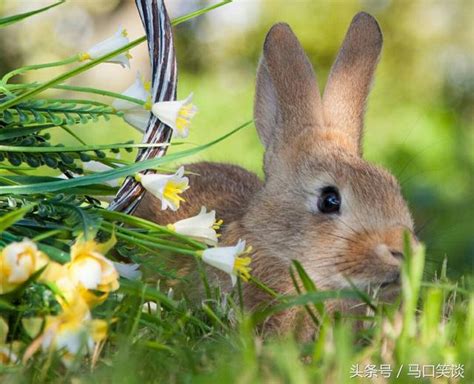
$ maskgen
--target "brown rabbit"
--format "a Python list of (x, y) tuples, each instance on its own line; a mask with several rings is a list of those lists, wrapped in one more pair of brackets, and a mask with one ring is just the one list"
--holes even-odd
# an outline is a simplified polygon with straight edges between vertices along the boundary
[[(361, 143), (365, 105), (382, 45), (382, 35), (376, 20), (364, 12), (354, 17), (328, 79), (324, 94), (321, 98), (313, 69), (300, 44), (288, 25), (280, 23), (273, 26), (266, 37), (257, 76), (254, 116), (260, 138), (266, 150), (264, 160), (265, 181), (261, 182), (255, 175), (237, 166), (203, 162), (184, 167), (198, 175), (190, 175), (190, 189), (183, 194), (186, 201), (177, 212), (161, 211), (159, 201), (149, 193), (144, 196), (135, 214), (164, 225), (197, 214), (202, 206), (215, 210), (224, 223), (221, 245), (234, 245), (238, 239), (245, 239), (253, 248), (252, 274), (277, 291), (283, 293), (294, 290), (288, 270), (292, 259), (299, 260), (319, 289), (338, 289), (349, 286), (346, 276), (361, 289), (371, 285), (397, 285), (403, 250), (403, 231), (413, 232), (413, 221), (396, 180), (390, 173), (363, 160)], [(291, 310), (272, 318), (268, 327), (281, 332), (295, 329), (304, 340), (314, 334), (314, 329), (304, 316), (300, 318), (298, 310)], [(251, 284), (244, 284), (244, 300), (249, 310), (271, 298)], [(329, 304), (347, 311), (353, 303), (346, 302)]]

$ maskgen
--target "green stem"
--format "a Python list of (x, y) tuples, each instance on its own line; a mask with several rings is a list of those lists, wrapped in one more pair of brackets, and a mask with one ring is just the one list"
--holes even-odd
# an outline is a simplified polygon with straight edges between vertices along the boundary
[(150, 247), (167, 251), (175, 252), (179, 254), (183, 254), (192, 256), (197, 257), (197, 251), (170, 246), (161, 244), (155, 241), (143, 240), (138, 238), (134, 236), (129, 236), (124, 234), (118, 231), (116, 234), (117, 237), (130, 242), (132, 244), (142, 244)]
[[(118, 93), (114, 92), (91, 87), (87, 87), (68, 85), (61, 85), (63, 84), (50, 87), (51, 89), (55, 89), (66, 90), (84, 93), (98, 94), (98, 95), (111, 97), (125, 100), (136, 104), (141, 106), (145, 104), (145, 101), (128, 96)], [(12, 90), (29, 88), (33, 88), (37, 86), (42, 85), (42, 83), (30, 83), (26, 84), (22, 84), (10, 86), (8, 90)]]
[(118, 143), (119, 144), (107, 145), (109, 144), (101, 145), (75, 146), (66, 147), (58, 146), (42, 147), (24, 146), (26, 147), (14, 146), (0, 145), (0, 151), (5, 152), (37, 153), (48, 153), (71, 152), (80, 152), (102, 150), (109, 150), (113, 148), (117, 149), (122, 148), (139, 148), (160, 147), (169, 145), (167, 144), (150, 144)]
[(62, 233), (65, 231), (62, 229), (54, 229), (40, 234), (36, 236), (32, 239), (33, 241), (38, 242), (45, 239), (55, 235), (58, 234)]
[(262, 282), (260, 280), (253, 276), (251, 276), (249, 280), (250, 281), (263, 291), (267, 293), (275, 298), (278, 298), (282, 296), (267, 286)]
[[(101, 63), (113, 58), (122, 53), (126, 52), (132, 48), (146, 41), (146, 34), (134, 40), (128, 44), (106, 55), (99, 57), (69, 71), (55, 77), (49, 81), (38, 86), (33, 89), (15, 97), (1, 104), (0, 105), (0, 112), (24, 100), (32, 97), (71, 78), (92, 68)], [(170, 23), (174, 26), (226, 4), (230, 2), (230, 0), (226, 0), (214, 5), (175, 19)]]
[(107, 96), (115, 98), (121, 99), (143, 106), (145, 103), (145, 101), (114, 92), (90, 87), (85, 87), (66, 85), (57, 85), (50, 88), (56, 89), (60, 89), (73, 91), (87, 93), (97, 94), (103, 96)]
[(31, 90), (26, 92), (11, 99), (0, 105), (0, 112), (26, 99), (28, 99), (50, 88), (67, 80), (68, 79), (86, 71), (101, 63), (113, 58), (118, 55), (125, 52), (147, 40), (145, 35), (106, 55), (99, 57), (71, 70), (53, 78), (51, 80), (39, 85)]
[[(155, 242), (162, 245), (169, 246), (178, 247), (183, 246), (182, 244), (167, 240), (162, 239), (145, 234), (121, 227), (114, 226), (114, 225), (103, 221), (102, 226), (106, 227), (108, 230), (113, 229), (117, 231), (121, 232), (129, 236), (135, 237), (142, 240)], [(189, 250), (193, 250), (188, 248), (187, 248)]]
[(160, 232), (170, 235), (187, 243), (199, 249), (207, 249), (207, 246), (197, 241), (190, 239), (187, 237), (179, 234), (165, 227), (138, 217), (128, 215), (120, 212), (105, 210), (101, 209), (98, 213), (107, 219), (117, 220), (128, 224), (140, 226), (147, 229), (155, 229)]
[(37, 64), (25, 66), (14, 70), (4, 75), (1, 81), (5, 86), (11, 78), (18, 75), (22, 74), (28, 71), (41, 69), (59, 66), (66, 65), (75, 62), (77, 62), (79, 58), (77, 54), (73, 56), (68, 58), (60, 61), (53, 62), (41, 64)]

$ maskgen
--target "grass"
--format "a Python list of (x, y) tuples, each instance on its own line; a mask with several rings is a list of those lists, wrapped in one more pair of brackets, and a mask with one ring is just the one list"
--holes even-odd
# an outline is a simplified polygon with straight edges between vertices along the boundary
[[(80, 360), (67, 369), (63, 366), (57, 353), (39, 354), (26, 364), (7, 368), (0, 366), (1, 383), (40, 382), (64, 383), (201, 383), (353, 383), (382, 382), (407, 383), (434, 382), (438, 383), (471, 382), (473, 377), (474, 317), (474, 297), (467, 281), (452, 282), (447, 279), (443, 271), (432, 282), (422, 282), (421, 275), (424, 258), (422, 253), (411, 258), (402, 271), (402, 304), (384, 305), (375, 303), (375, 310), (365, 318), (365, 327), (355, 332), (353, 328), (357, 319), (340, 314), (334, 317), (325, 316), (316, 341), (304, 344), (297, 343), (290, 334), (263, 339), (256, 327), (256, 322), (262, 313), (248, 313), (241, 311), (237, 292), (225, 298), (216, 287), (202, 302), (195, 304), (187, 300), (165, 296), (155, 286), (138, 282), (123, 281), (120, 290), (101, 306), (94, 310), (95, 316), (111, 320), (111, 331), (98, 359)], [(446, 375), (451, 378), (415, 377), (422, 374)], [(386, 376), (391, 371), (391, 378), (381, 378), (382, 371)], [(375, 367), (377, 377), (369, 377)], [(318, 305), (320, 301), (314, 300), (310, 305)], [(461, 373), (465, 378), (453, 378)], [(360, 377), (352, 377), (359, 372)]]

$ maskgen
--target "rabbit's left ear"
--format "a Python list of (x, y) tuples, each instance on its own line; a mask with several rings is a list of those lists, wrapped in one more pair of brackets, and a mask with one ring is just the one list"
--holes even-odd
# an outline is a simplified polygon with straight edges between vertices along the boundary
[(327, 128), (343, 131), (344, 135), (350, 139), (347, 143), (349, 151), (361, 154), (362, 150), (361, 143), (365, 105), (381, 50), (383, 41), (381, 31), (377, 22), (371, 15), (361, 12), (354, 17), (345, 38), (336, 60), (332, 67), (323, 96), (323, 106)]

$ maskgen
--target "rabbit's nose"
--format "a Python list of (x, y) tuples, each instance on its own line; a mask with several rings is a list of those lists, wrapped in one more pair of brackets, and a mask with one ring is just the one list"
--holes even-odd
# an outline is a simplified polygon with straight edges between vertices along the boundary
[(390, 247), (385, 244), (378, 244), (375, 248), (374, 250), (376, 255), (384, 262), (391, 265), (398, 266), (400, 266), (399, 265), (403, 258), (403, 253), (398, 250), (389, 248)]

